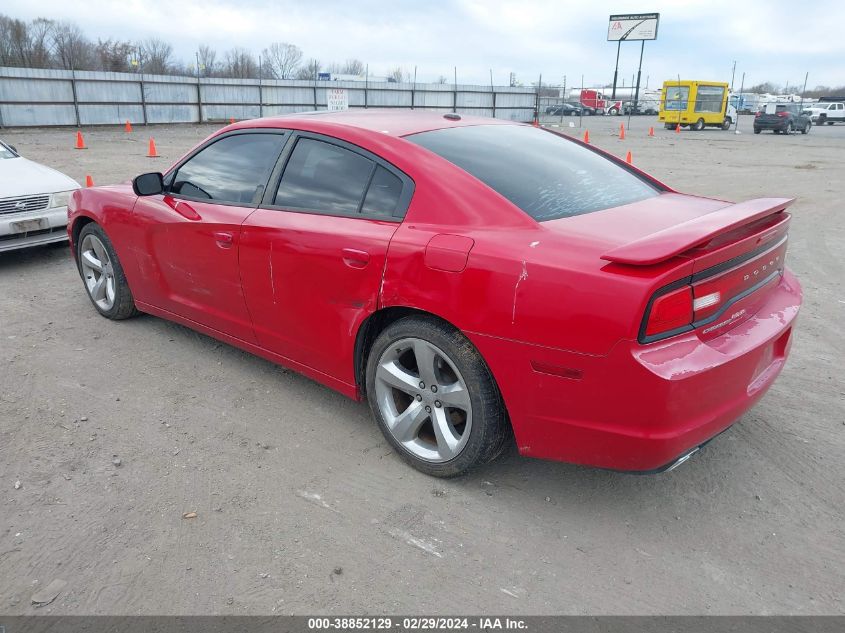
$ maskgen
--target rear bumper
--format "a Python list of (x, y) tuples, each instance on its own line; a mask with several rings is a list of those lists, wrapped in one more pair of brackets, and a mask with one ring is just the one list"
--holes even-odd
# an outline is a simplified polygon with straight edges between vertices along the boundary
[(723, 335), (704, 342), (693, 332), (645, 346), (633, 341), (620, 341), (607, 356), (590, 356), (469, 334), (494, 372), (506, 403), (520, 452), (524, 455), (627, 471), (660, 471), (729, 427), (761, 398), (783, 368), (791, 345), (793, 325), (801, 303), (801, 288), (788, 270), (753, 316)]
[(764, 130), (776, 130), (781, 131), (786, 130), (790, 122), (789, 120), (769, 121), (757, 121), (755, 120), (753, 124), (754, 128)]
[(67, 207), (57, 207), (38, 211), (0, 215), (0, 252), (63, 241), (67, 239), (66, 227), (68, 222)]

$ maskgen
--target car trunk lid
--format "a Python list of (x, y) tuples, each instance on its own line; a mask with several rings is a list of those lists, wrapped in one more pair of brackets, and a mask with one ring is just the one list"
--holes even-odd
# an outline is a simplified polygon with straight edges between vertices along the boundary
[(592, 237), (592, 248), (608, 271), (648, 278), (653, 274), (653, 285), (638, 336), (640, 341), (647, 343), (695, 329), (704, 339), (716, 336), (748, 319), (774, 287), (783, 270), (790, 216), (785, 210), (794, 200), (783, 198), (763, 198), (735, 204), (709, 199), (669, 193), (625, 206), (545, 224), (554, 230)]

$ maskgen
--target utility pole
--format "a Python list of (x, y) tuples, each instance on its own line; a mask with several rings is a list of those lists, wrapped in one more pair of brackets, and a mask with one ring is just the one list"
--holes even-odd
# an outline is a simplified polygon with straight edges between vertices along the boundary
[(611, 98), (615, 100), (616, 96), (616, 92), (618, 73), (619, 61), (621, 46), (621, 38), (617, 43), (617, 52), (613, 83), (612, 89), (612, 93)]
[(641, 40), (641, 50), (638, 69), (637, 73), (636, 86), (634, 100), (634, 107), (636, 107), (638, 103), (639, 94), (640, 88), (641, 72), (644, 49), (645, 40)]

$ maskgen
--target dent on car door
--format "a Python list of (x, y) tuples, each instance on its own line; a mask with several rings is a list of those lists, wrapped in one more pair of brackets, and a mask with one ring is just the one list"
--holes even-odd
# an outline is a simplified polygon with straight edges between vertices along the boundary
[(282, 150), (286, 136), (284, 132), (262, 133), (253, 131), (222, 136), (198, 151), (167, 177), (167, 191), (162, 195), (139, 198), (134, 208), (141, 233), (136, 253), (142, 273), (152, 291), (147, 301), (157, 307), (245, 341), (255, 342), (252, 323), (245, 303), (238, 265), (240, 226), (258, 205), (272, 170)]
[(377, 308), (388, 246), (409, 201), (414, 185), (407, 177), (364, 150), (315, 135), (300, 135), (288, 150), (275, 179), (260, 208), (244, 222), (241, 246), (241, 270), (247, 301), (259, 343), (267, 349), (315, 371), (311, 375), (327, 376), (348, 386), (354, 383), (352, 356), (356, 331), (363, 320)]

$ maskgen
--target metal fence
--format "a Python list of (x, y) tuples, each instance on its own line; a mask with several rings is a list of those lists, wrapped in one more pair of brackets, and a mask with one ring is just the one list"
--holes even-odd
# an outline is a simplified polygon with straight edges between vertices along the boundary
[(387, 82), (279, 80), (209, 78), (121, 73), (0, 67), (0, 127), (123, 124), (127, 120), (134, 124), (214, 122), (326, 109), (328, 88), (346, 88), (350, 108), (398, 108), (438, 110), (527, 122), (532, 120), (537, 106), (537, 93), (534, 87), (487, 86), (456, 84), (391, 83)]

